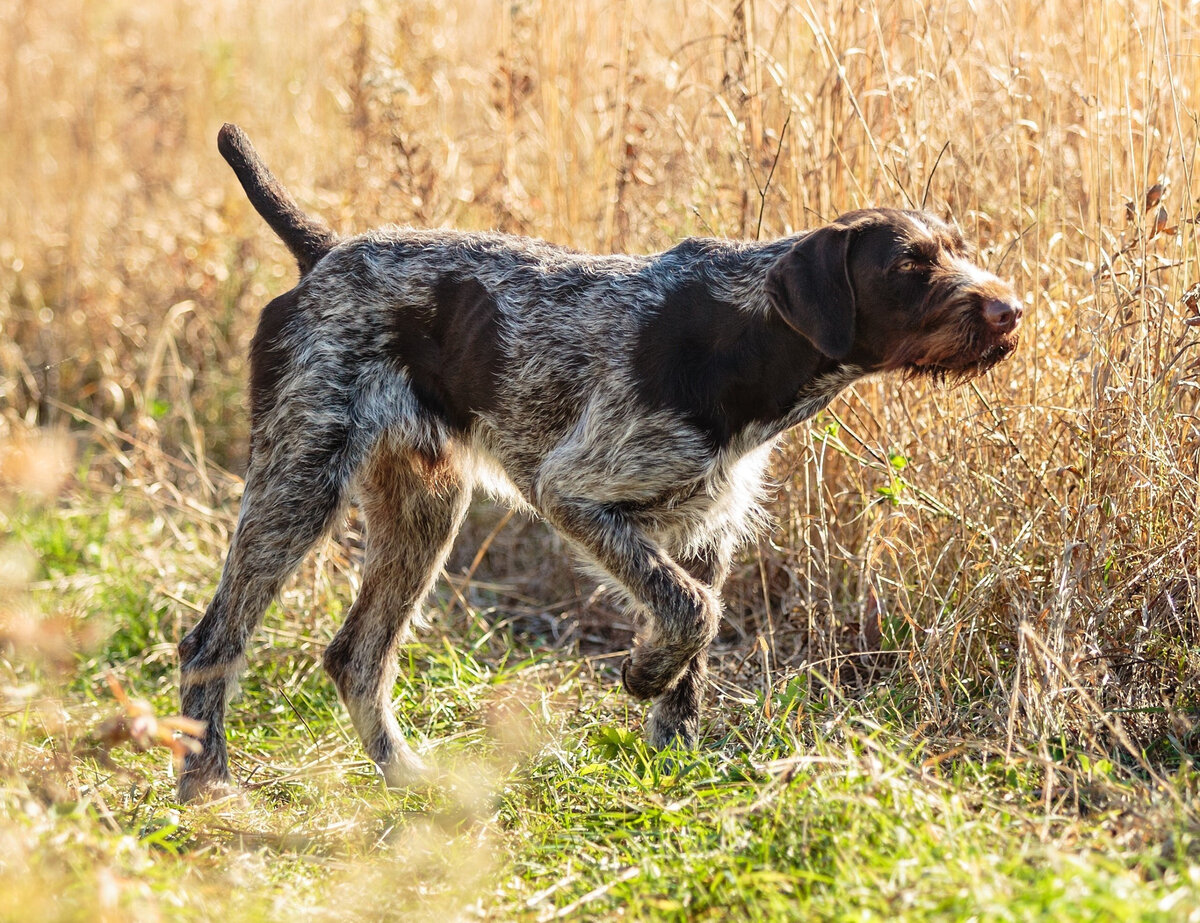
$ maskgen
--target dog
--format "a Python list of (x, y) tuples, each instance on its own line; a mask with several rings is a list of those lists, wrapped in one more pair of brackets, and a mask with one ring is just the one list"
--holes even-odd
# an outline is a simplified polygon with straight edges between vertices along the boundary
[(323, 659), (364, 746), (390, 788), (413, 783), (425, 767), (405, 741), (391, 707), (398, 646), (432, 587), (477, 487), (543, 517), (616, 587), (646, 626), (620, 671), (625, 690), (651, 704), (644, 731), (652, 747), (696, 745), (709, 646), (719, 628), (719, 592), (735, 549), (760, 526), (765, 468), (779, 435), (825, 408), (844, 388), (864, 376), (889, 372), (955, 382), (978, 376), (1012, 354), (1023, 308), (1011, 286), (976, 264), (957, 229), (924, 212), (881, 209), (853, 211), (822, 227), (766, 243), (691, 238), (655, 256), (592, 255), (513, 235), (388, 227), (345, 239), (295, 205), (237, 126), (224, 125), (217, 144), (255, 208), (291, 251), (302, 275), (297, 285), (265, 306), (250, 351), (251, 450), (238, 521), (217, 590), (205, 614), (180, 643), (182, 714), (207, 724), (200, 751), (187, 757), (178, 783), (181, 801), (230, 784), (223, 717), (244, 662), (245, 646), (271, 600), (312, 547), (337, 523), (355, 486), (368, 528), (361, 590)]

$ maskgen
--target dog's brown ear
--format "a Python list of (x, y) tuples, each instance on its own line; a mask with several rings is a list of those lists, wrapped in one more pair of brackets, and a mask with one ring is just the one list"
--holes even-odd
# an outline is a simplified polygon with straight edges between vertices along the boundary
[(855, 295), (850, 277), (848, 261), (850, 245), (854, 232), (853, 227), (830, 225), (811, 232), (799, 241), (771, 267), (767, 274), (765, 290), (768, 298), (787, 324), (810, 341), (822, 353), (836, 360), (846, 358), (854, 343), (856, 310)]

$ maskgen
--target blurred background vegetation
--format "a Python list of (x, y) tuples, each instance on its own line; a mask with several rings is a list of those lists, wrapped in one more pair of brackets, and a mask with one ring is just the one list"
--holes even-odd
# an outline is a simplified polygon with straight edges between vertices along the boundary
[[(1196, 223), (1200, 10), (1181, 2), (1022, 3), (627, 0), (384, 3), (8, 0), (0, 11), (0, 507), (16, 538), (4, 546), (3, 630), (12, 689), (20, 689), (59, 644), (94, 671), (117, 658), (86, 625), (129, 626), (130, 615), (81, 601), (63, 615), (54, 602), (81, 584), (48, 569), (45, 518), (107, 513), (93, 541), (104, 548), (124, 529), (146, 560), (140, 642), (158, 654), (167, 689), (172, 645), (206, 602), (236, 510), (247, 444), (246, 351), (261, 306), (293, 283), (294, 268), (214, 150), (221, 122), (239, 122), (299, 202), (347, 234), (381, 223), (513, 231), (592, 251), (654, 252), (690, 235), (774, 237), (815, 225), (853, 207), (922, 205), (959, 223), (989, 268), (1013, 280), (1028, 306), (1022, 347), (1014, 359), (967, 388), (867, 381), (786, 439), (775, 466), (774, 530), (741, 560), (727, 588), (728, 617), (713, 673), (722, 696), (798, 696), (797, 676), (846, 696), (889, 687), (907, 728), (1010, 753), (1073, 740), (1149, 773), (1194, 763), (1200, 744), (1200, 610), (1196, 520), (1200, 513), (1200, 283)], [(456, 607), (534, 613), (568, 652), (616, 650), (629, 642), (628, 626), (570, 572), (557, 541), (535, 525), (483, 510), (472, 521), (450, 566)], [(302, 628), (319, 648), (358, 570), (354, 519), (302, 577)], [(813, 732), (796, 719), (801, 746)]]

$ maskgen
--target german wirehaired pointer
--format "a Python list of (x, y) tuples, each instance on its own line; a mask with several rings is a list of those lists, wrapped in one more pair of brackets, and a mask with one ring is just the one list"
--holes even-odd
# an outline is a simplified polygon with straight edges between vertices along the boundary
[(652, 703), (644, 730), (651, 745), (695, 744), (709, 647), (722, 611), (717, 597), (735, 547), (756, 528), (767, 458), (781, 433), (818, 412), (849, 384), (874, 372), (962, 380), (984, 372), (1014, 351), (1022, 308), (1011, 287), (974, 263), (958, 231), (922, 211), (856, 210), (821, 228), (765, 244), (694, 238), (653, 256), (595, 256), (504, 234), (386, 228), (344, 240), (301, 210), (263, 164), (240, 128), (225, 125), (218, 144), (254, 206), (297, 259), (302, 279), (263, 310), (250, 355), (251, 449), (239, 519), (217, 591), (205, 615), (180, 644), (183, 714), (208, 723), (202, 751), (187, 758), (178, 788), (184, 800), (229, 781), (223, 713), (243, 665), (245, 646), (272, 598), (308, 552), (338, 521), (354, 485), (369, 528), (361, 591), (323, 658), (367, 751), (391, 787), (410, 783), (424, 767), (405, 741), (391, 707), (398, 645), (434, 582), (477, 487), (539, 514), (610, 578), (643, 620), (646, 629), (621, 669), (625, 690)]

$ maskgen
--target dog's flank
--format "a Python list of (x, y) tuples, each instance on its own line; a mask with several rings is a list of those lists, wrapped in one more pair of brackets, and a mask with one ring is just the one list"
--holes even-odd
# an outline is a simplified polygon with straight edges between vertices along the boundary
[(881, 210), (853, 212), (818, 230), (765, 244), (693, 239), (653, 256), (595, 256), (508, 235), (387, 228), (339, 241), (323, 225), (301, 214), (236, 129), (226, 128), (221, 142), (253, 202), (298, 257), (303, 279), (265, 308), (251, 351), (251, 453), (239, 520), (217, 592), (204, 617), (180, 645), (185, 715), (210, 723), (204, 752), (189, 759), (179, 785), (182, 798), (228, 779), (222, 718), (248, 639), (284, 580), (341, 515), (355, 481), (369, 529), (362, 588), (324, 660), (368, 752), (391, 785), (405, 784), (421, 768), (390, 709), (397, 645), (417, 615), (458, 530), (473, 490), (482, 487), (539, 513), (612, 583), (644, 621), (645, 632), (621, 671), (628, 692), (654, 702), (645, 729), (654, 746), (697, 741), (707, 652), (721, 616), (718, 594), (735, 548), (760, 524), (763, 477), (773, 442), (786, 429), (817, 413), (858, 377), (884, 371), (957, 380), (979, 374), (1012, 352), (1022, 309), (1009, 286), (972, 263), (957, 232), (924, 213)]

